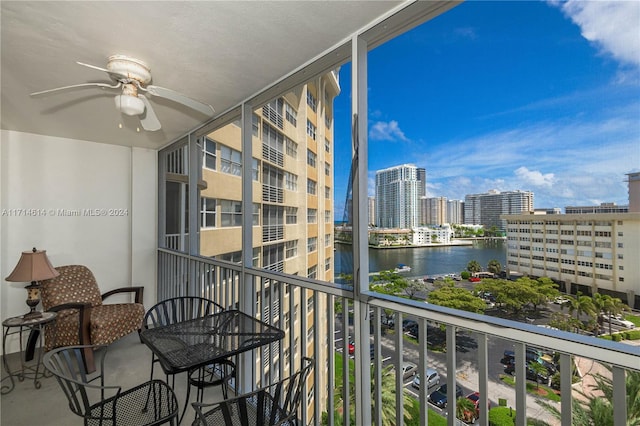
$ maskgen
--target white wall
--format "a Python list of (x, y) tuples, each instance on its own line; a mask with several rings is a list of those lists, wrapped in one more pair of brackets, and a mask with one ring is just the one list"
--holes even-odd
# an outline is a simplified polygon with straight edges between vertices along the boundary
[[(145, 307), (155, 303), (157, 227), (157, 151), (152, 150), (66, 139), (1, 130), (0, 135), (0, 267), (0, 319), (24, 314), (27, 310), (25, 283), (11, 283), (4, 281), (14, 268), (22, 252), (33, 247), (44, 249), (53, 265), (83, 264), (93, 270), (102, 292), (122, 286), (145, 285)], [(7, 353), (17, 351), (16, 339), (9, 342)], [(87, 209), (97, 210), (97, 215), (92, 215)]]

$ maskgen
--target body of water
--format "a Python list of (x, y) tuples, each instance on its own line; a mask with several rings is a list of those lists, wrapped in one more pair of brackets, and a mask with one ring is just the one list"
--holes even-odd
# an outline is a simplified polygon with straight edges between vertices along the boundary
[[(495, 259), (504, 267), (506, 263), (506, 240), (476, 240), (472, 245), (464, 246), (430, 247), (389, 249), (375, 249), (369, 248), (369, 272), (377, 272), (383, 270), (392, 270), (399, 264), (405, 264), (411, 267), (411, 271), (403, 274), (407, 276), (420, 276), (456, 273), (466, 270), (466, 266), (470, 261), (476, 260), (485, 270), (489, 261)], [(336, 278), (341, 274), (353, 274), (353, 263), (352, 246), (344, 244), (335, 244), (335, 264)]]

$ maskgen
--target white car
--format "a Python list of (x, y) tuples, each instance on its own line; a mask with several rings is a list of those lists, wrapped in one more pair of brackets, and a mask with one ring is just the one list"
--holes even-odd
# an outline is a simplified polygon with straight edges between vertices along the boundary
[[(427, 391), (435, 386), (439, 385), (440, 381), (440, 377), (436, 370), (429, 368), (426, 369), (427, 385)], [(421, 379), (420, 374), (416, 374), (412, 382), (412, 386), (417, 389), (420, 389)]]
[(635, 328), (635, 324), (632, 322), (623, 318), (621, 315), (613, 315), (609, 317), (605, 315), (603, 318), (605, 322), (610, 321), (611, 324), (619, 326), (626, 328), (631, 329)]

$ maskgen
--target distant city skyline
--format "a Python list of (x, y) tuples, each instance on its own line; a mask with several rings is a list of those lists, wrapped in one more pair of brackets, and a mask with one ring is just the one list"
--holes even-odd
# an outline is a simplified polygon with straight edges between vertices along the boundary
[[(640, 170), (640, 40), (638, 35), (640, 2), (465, 2), (435, 19), (368, 52), (369, 195), (374, 195), (375, 171), (407, 163), (426, 168), (427, 196), (462, 200), (469, 194), (498, 191), (530, 191), (535, 193), (535, 208), (595, 205), (609, 201), (623, 206), (628, 203), (626, 173)], [(351, 67), (349, 62), (340, 69), (341, 94), (334, 102), (335, 132), (335, 218), (342, 218), (350, 165), (351, 133)]]

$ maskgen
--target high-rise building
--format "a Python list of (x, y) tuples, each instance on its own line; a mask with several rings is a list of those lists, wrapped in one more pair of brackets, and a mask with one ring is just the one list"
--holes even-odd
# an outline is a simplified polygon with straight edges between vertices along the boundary
[(375, 179), (376, 217), (376, 225), (381, 228), (412, 228), (418, 225), (419, 215), (418, 194), (419, 190), (419, 186), (417, 167), (411, 164), (405, 164), (377, 171)]
[[(268, 103), (253, 112), (253, 137), (251, 167), (253, 198), (248, 211), (243, 212), (242, 191), (242, 142), (240, 128), (236, 123), (230, 123), (201, 138), (202, 158), (200, 229), (199, 235), (200, 255), (235, 262), (241, 262), (243, 238), (242, 227), (248, 213), (251, 217), (252, 227), (253, 266), (260, 268), (332, 282), (334, 278), (334, 233), (333, 190), (334, 185), (333, 100), (340, 92), (336, 73), (330, 72)], [(285, 338), (306, 345), (309, 356), (316, 358), (317, 366), (325, 365), (328, 355), (325, 350), (314, 354), (313, 329), (322, 331), (328, 322), (325, 312), (313, 313), (315, 297), (322, 307), (326, 296), (305, 291), (296, 296), (297, 303), (304, 307), (305, 318), (295, 318), (290, 309), (300, 312), (300, 307), (289, 303), (287, 295), (271, 293), (275, 288), (254, 299), (262, 301), (257, 308), (263, 318), (284, 318), (288, 322), (300, 321), (305, 327), (284, 327), (287, 333), (296, 333)], [(269, 353), (265, 353), (260, 374), (269, 374)], [(186, 231), (187, 239), (195, 237), (196, 233)], [(278, 355), (285, 359), (290, 356), (288, 351)]]
[(440, 226), (447, 222), (447, 197), (431, 197), (429, 198), (424, 198), (422, 204), (424, 208), (424, 212), (425, 220), (423, 225), (435, 225)]
[(418, 198), (426, 196), (426, 170), (427, 169), (418, 167), (416, 170), (417, 171), (418, 189)]
[(375, 197), (368, 196), (368, 224), (375, 224)]
[(464, 224), (464, 202), (461, 200), (447, 200), (447, 207), (446, 209), (447, 213), (447, 217), (446, 221), (450, 224)]
[(633, 172), (627, 174), (628, 187), (629, 199), (629, 206), (628, 211), (635, 213), (640, 213), (640, 172)]
[(512, 191), (500, 192), (496, 190), (492, 190), (486, 193), (466, 195), (464, 208), (465, 224), (479, 225), (483, 225), (485, 229), (496, 227), (502, 232), (506, 232), (506, 221), (500, 218), (501, 215), (512, 214), (517, 214), (525, 212), (533, 212), (533, 193), (529, 191)]

